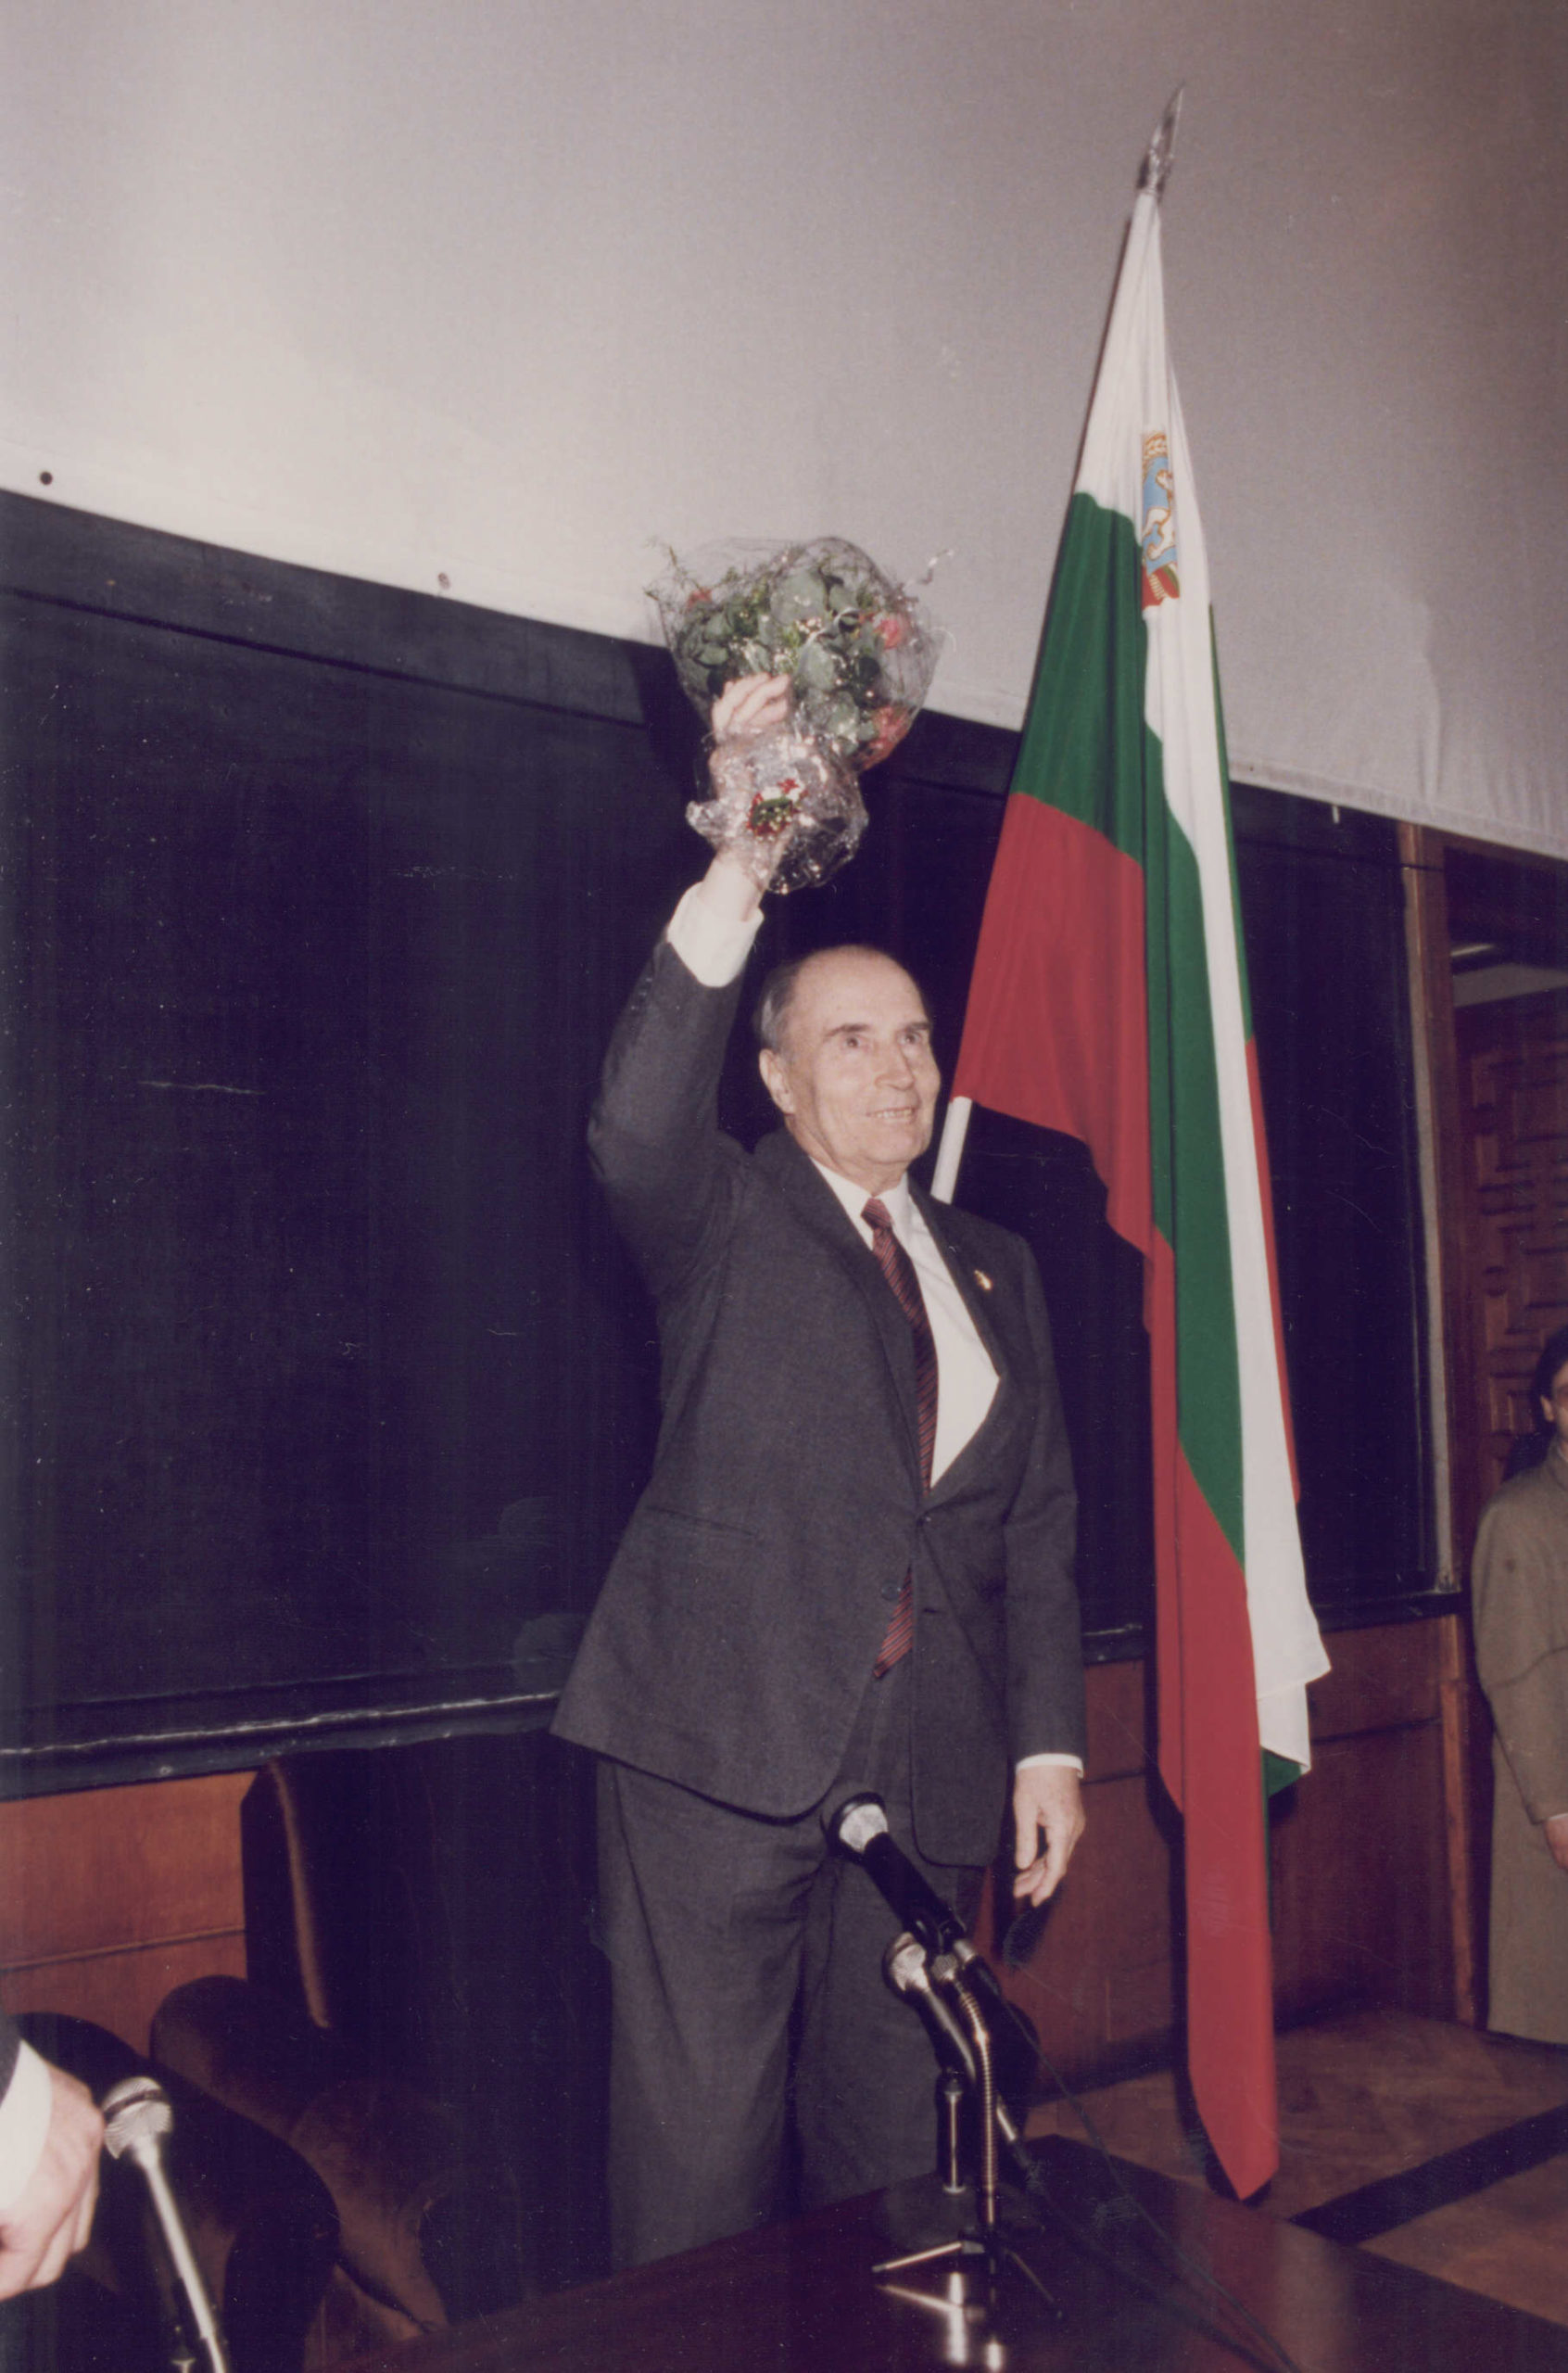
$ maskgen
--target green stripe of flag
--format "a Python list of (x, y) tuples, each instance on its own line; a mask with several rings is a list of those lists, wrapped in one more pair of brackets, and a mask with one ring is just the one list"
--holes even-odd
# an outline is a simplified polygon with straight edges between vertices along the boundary
[[(1069, 509), (1034, 697), (1015, 768), (1013, 790), (1078, 817), (1142, 867), (1145, 880), (1151, 1181), (1153, 1222), (1174, 1251), (1177, 1276), (1179, 1438), (1194, 1475), (1239, 1561), (1245, 1555), (1241, 1422), (1231, 1258), (1201, 885), (1195, 854), (1165, 798), (1161, 744), (1145, 721), (1146, 631), (1139, 595), (1140, 554), (1132, 520), (1080, 491)], [(1106, 687), (1105, 699), (1081, 697), (1085, 682)]]

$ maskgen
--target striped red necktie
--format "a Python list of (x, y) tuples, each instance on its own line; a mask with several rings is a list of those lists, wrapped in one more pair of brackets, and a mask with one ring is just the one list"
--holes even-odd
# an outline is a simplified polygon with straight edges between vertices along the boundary
[[(863, 1208), (862, 1217), (872, 1232), (872, 1250), (911, 1326), (916, 1364), (917, 1404), (922, 1492), (929, 1489), (937, 1424), (938, 1374), (936, 1350), (924, 1301), (914, 1265), (893, 1232), (890, 1215), (880, 1199), (872, 1196)], [(912, 1579), (906, 1573), (873, 1669), (879, 1679), (909, 1652), (913, 1640)]]

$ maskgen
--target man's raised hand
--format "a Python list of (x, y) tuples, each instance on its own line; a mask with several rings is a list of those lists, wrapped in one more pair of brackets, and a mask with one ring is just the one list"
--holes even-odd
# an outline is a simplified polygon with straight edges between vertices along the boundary
[(716, 759), (720, 745), (727, 742), (749, 740), (782, 726), (787, 721), (792, 703), (792, 683), (788, 676), (753, 675), (732, 679), (715, 700), (710, 716)]
[(50, 2066), (51, 2116), (42, 2156), (22, 2193), (0, 2213), (0, 2300), (54, 2282), (89, 2238), (97, 2191), (97, 2169), (104, 2123), (90, 2093), (78, 2080)]

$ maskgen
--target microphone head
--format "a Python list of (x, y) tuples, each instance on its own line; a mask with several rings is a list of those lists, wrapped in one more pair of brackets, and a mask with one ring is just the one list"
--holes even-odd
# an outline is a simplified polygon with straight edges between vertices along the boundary
[(862, 1855), (876, 1837), (889, 1834), (889, 1825), (885, 1806), (881, 1798), (874, 1793), (863, 1792), (848, 1798), (839, 1807), (829, 1825), (829, 1834), (846, 1850), (857, 1856)]
[(890, 1986), (901, 1995), (929, 1993), (926, 1949), (913, 1935), (905, 1931), (891, 1941), (883, 1956), (884, 1975)]
[(155, 2150), (172, 2129), (172, 2113), (167, 2095), (153, 2076), (139, 2074), (120, 2081), (104, 2096), (101, 2107), (105, 2119), (104, 2145), (112, 2156), (135, 2155), (141, 2150)]

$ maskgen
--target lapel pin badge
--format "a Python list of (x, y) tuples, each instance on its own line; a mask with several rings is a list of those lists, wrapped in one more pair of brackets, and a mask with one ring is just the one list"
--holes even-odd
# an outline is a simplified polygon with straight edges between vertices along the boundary
[(973, 1270), (973, 1275), (980, 1289), (987, 1294), (993, 1290), (993, 1280), (987, 1273), (978, 1267)]

